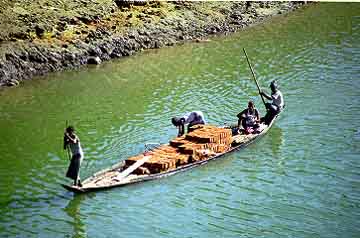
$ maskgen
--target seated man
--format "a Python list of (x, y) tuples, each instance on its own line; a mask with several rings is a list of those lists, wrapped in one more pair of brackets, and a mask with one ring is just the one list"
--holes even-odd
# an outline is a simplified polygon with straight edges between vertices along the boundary
[(253, 101), (249, 101), (248, 104), (248, 108), (245, 109), (236, 116), (240, 119), (238, 119), (238, 128), (241, 128), (241, 126), (243, 127), (245, 134), (250, 134), (252, 133), (259, 127), (260, 117), (259, 111), (256, 109), (254, 104)]
[(182, 136), (185, 132), (184, 125), (187, 124), (188, 124), (188, 132), (190, 132), (192, 126), (200, 124), (206, 124), (203, 114), (201, 111), (194, 111), (189, 113), (188, 113), (181, 117), (173, 117), (172, 120), (172, 124), (177, 127), (178, 127), (178, 137)]
[(275, 82), (276, 81), (272, 81), (270, 85), (271, 91), (271, 95), (267, 95), (266, 93), (262, 92), (261, 93), (265, 98), (273, 101), (270, 103), (266, 103), (267, 114), (266, 114), (264, 118), (261, 118), (261, 121), (265, 123), (267, 125), (271, 124), (270, 123), (277, 114), (280, 113), (284, 106), (284, 101), (283, 96), (281, 92), (278, 88)]

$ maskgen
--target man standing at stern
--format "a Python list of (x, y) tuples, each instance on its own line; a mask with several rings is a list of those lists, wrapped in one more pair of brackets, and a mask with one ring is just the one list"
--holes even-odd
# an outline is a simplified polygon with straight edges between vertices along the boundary
[(270, 96), (266, 94), (267, 93), (261, 91), (261, 95), (262, 95), (267, 99), (273, 101), (270, 103), (266, 103), (265, 105), (267, 110), (267, 114), (265, 116), (262, 120), (266, 125), (269, 125), (272, 120), (276, 115), (280, 113), (284, 106), (284, 101), (283, 96), (277, 85), (275, 81), (272, 81), (270, 85), (271, 90), (271, 94)]

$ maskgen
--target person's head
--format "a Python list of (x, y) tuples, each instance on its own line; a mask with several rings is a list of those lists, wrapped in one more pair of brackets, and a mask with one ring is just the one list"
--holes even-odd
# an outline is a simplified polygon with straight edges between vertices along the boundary
[(248, 108), (252, 110), (256, 107), (255, 106), (254, 102), (250, 100), (248, 103)]
[(175, 126), (179, 126), (183, 124), (184, 124), (184, 119), (182, 118), (177, 117), (173, 117), (172, 120), (172, 124)]
[(276, 82), (274, 81), (272, 81), (270, 85), (271, 90), (272, 92), (276, 92), (278, 87), (277, 86)]
[(66, 128), (66, 132), (70, 134), (73, 134), (75, 130), (73, 126), (69, 126)]

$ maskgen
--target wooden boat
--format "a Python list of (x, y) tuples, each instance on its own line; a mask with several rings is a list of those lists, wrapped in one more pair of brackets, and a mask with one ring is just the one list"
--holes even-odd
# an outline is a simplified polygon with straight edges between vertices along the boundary
[[(156, 173), (146, 174), (134, 174), (134, 171), (147, 161), (151, 155), (146, 155), (146, 154), (130, 166), (126, 166), (125, 161), (121, 161), (110, 168), (98, 172), (89, 178), (83, 181), (82, 187), (62, 184), (63, 187), (70, 191), (77, 193), (84, 193), (92, 191), (107, 189), (147, 181), (161, 178), (172, 175), (206, 164), (211, 161), (222, 157), (227, 154), (241, 149), (254, 142), (267, 133), (279, 116), (279, 113), (268, 125), (262, 124), (262, 130), (257, 134), (249, 134), (247, 135), (243, 134), (231, 136), (233, 138), (229, 148), (220, 153), (214, 153), (206, 159), (194, 161), (174, 167), (165, 171)], [(227, 128), (232, 129), (233, 127), (229, 126), (225, 126), (221, 128)]]

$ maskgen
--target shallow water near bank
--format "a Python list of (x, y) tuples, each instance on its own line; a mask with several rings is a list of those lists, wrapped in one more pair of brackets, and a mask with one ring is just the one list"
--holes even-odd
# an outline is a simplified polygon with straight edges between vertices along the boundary
[[(268, 23), (255, 26), (230, 36), (215, 38), (206, 43), (191, 44), (143, 52), (134, 56), (106, 63), (100, 66), (53, 74), (25, 83), (22, 87), (0, 91), (0, 212), (0, 237), (7, 237), (263, 237), (357, 237), (360, 233), (360, 163), (358, 158), (360, 154), (360, 80), (360, 5), (356, 3), (320, 3), (286, 16), (276, 17)], [(271, 80), (278, 80), (286, 101), (286, 109), (269, 133), (256, 143), (239, 152), (233, 153), (202, 167), (160, 180), (78, 196), (64, 190), (59, 183), (70, 183), (64, 176), (68, 163), (67, 155), (62, 149), (62, 134), (67, 121), (77, 128), (86, 156), (80, 176), (86, 177), (131, 155), (141, 152), (147, 142), (166, 142), (177, 134), (169, 118), (193, 110), (203, 111), (209, 124), (222, 124), (236, 121), (236, 114), (247, 105), (248, 99), (253, 99), (262, 114), (264, 110), (242, 50), (246, 48), (261, 86), (266, 91)]]

